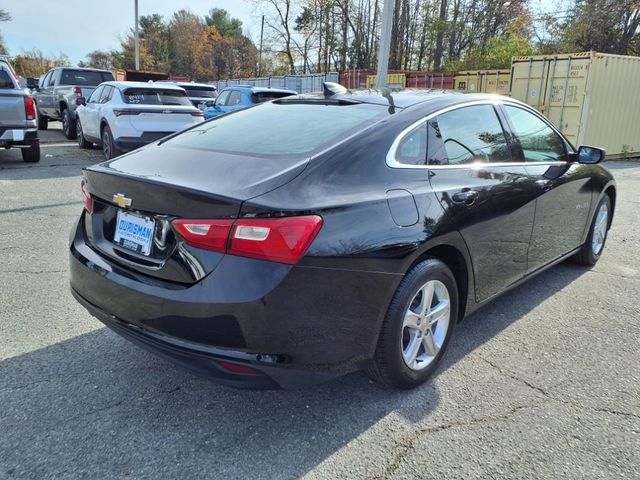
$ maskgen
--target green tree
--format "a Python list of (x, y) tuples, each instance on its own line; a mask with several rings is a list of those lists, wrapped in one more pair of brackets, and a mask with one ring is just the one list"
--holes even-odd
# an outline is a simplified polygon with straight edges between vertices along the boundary
[(242, 23), (239, 19), (231, 17), (225, 9), (216, 8), (212, 8), (206, 16), (205, 14), (205, 23), (209, 26), (214, 26), (223, 37), (238, 37), (242, 35)]
[(79, 67), (88, 68), (97, 68), (102, 69), (109, 70), (113, 69), (113, 56), (111, 52), (104, 51), (100, 50), (96, 50), (89, 53), (85, 56), (85, 61), (80, 61), (78, 64)]

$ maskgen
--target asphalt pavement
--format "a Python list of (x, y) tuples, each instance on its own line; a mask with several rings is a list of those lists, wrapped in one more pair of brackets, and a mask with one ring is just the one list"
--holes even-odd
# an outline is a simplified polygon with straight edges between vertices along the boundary
[(238, 391), (199, 378), (143, 351), (103, 327), (72, 299), (68, 287), (67, 245), (70, 228), (81, 210), (80, 169), (102, 160), (101, 150), (81, 151), (56, 130), (44, 134), (40, 164), (23, 164), (18, 150), (0, 151), (0, 479), (90, 478), (219, 478), (223, 479), (418, 478), (454, 479), (521, 478), (640, 478), (640, 199), (640, 162), (607, 162), (617, 178), (619, 191), (614, 222), (602, 260), (592, 269), (562, 263), (498, 299), (460, 324), (445, 361), (434, 378), (421, 388), (408, 392), (385, 390), (358, 373), (302, 391)]

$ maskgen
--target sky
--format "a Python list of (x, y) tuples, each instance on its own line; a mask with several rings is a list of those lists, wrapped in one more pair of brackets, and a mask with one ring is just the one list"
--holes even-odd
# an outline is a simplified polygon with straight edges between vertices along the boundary
[[(2, 8), (8, 10), (12, 17), (11, 21), (0, 24), (0, 31), (12, 56), (36, 47), (46, 55), (56, 56), (64, 52), (74, 64), (83, 59), (88, 52), (95, 50), (111, 50), (119, 47), (118, 37), (123, 37), (134, 24), (134, 0), (19, 0), (3, 3)], [(225, 8), (232, 16), (241, 19), (246, 33), (255, 41), (259, 36), (259, 16), (252, 13), (254, 9), (249, 0), (184, 0), (180, 2), (165, 0), (139, 0), (139, 15), (145, 15), (155, 13), (168, 17), (175, 11), (184, 7), (202, 16), (212, 8)]]
[[(134, 0), (18, 0), (14, 0), (2, 6), (13, 16), (11, 21), (0, 24), (0, 31), (12, 56), (36, 47), (48, 56), (56, 56), (64, 52), (74, 64), (83, 59), (87, 53), (96, 50), (111, 50), (119, 47), (119, 37), (124, 37), (134, 23)], [(168, 17), (175, 11), (181, 8), (186, 8), (202, 16), (212, 8), (225, 8), (232, 16), (241, 19), (245, 31), (256, 43), (259, 39), (260, 17), (250, 0), (185, 0), (178, 2), (167, 0), (139, 0), (139, 15), (145, 15), (155, 13)], [(531, 5), (535, 13), (554, 11), (569, 0), (531, 0)]]

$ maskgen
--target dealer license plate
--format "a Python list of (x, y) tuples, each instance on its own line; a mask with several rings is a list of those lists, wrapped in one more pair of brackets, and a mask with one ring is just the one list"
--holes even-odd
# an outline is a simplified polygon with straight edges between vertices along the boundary
[(117, 216), (117, 223), (114, 238), (114, 243), (143, 255), (149, 255), (150, 253), (153, 240), (155, 223), (153, 219), (119, 210)]

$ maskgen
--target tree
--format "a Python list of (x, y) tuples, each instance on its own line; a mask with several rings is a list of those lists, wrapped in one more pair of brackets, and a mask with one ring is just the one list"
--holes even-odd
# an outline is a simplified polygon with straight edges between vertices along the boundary
[(109, 70), (113, 69), (113, 57), (111, 52), (96, 50), (89, 53), (85, 56), (85, 61), (80, 61), (78, 64), (79, 67), (88, 68), (95, 68)]
[(280, 52), (285, 56), (288, 65), (289, 73), (295, 74), (295, 63), (293, 55), (293, 50), (294, 44), (292, 19), (295, 18), (293, 12), (294, 4), (294, 0), (259, 0), (258, 3), (266, 7), (269, 13), (266, 18), (266, 24), (271, 29), (275, 36), (275, 40), (281, 44)]
[(50, 69), (55, 67), (70, 66), (70, 60), (66, 55), (61, 53), (56, 57), (48, 57), (40, 50), (35, 48), (30, 51), (23, 52), (17, 55), (12, 58), (12, 66), (18, 74), (24, 77), (38, 77), (46, 72)]
[[(0, 9), (0, 22), (4, 22), (12, 20), (11, 19), (9, 12), (3, 9)], [(4, 45), (4, 40), (1, 33), (0, 34), (0, 54), (8, 54), (8, 50), (5, 44)]]
[(239, 19), (231, 17), (225, 9), (216, 8), (212, 8), (207, 16), (205, 14), (205, 23), (209, 26), (214, 26), (222, 37), (238, 37), (242, 35), (242, 23)]
[(196, 41), (201, 38), (206, 27), (206, 25), (201, 17), (186, 9), (182, 9), (174, 13), (169, 22), (169, 32), (171, 40), (171, 52), (172, 62), (171, 69), (173, 73), (195, 77), (197, 68), (192, 48)]

